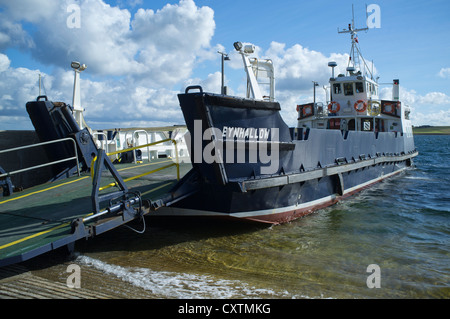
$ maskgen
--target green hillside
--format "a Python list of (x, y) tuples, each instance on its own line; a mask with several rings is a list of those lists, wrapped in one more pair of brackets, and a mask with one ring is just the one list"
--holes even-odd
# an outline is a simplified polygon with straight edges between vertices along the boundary
[(450, 126), (421, 126), (419, 127), (414, 127), (412, 132), (416, 135), (450, 135)]

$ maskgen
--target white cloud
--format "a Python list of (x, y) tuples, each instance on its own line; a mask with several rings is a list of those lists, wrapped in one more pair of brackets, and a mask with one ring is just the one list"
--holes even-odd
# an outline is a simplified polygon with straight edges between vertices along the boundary
[(9, 58), (5, 55), (0, 53), (0, 73), (1, 73), (5, 71), (9, 68), (10, 64), (10, 62)]
[(424, 112), (426, 113), (418, 112), (416, 113), (411, 115), (413, 124), (414, 125), (418, 126), (423, 125), (444, 126), (448, 126), (450, 122), (450, 110), (438, 110), (440, 111), (430, 112)]
[(215, 26), (213, 10), (208, 7), (197, 7), (193, 0), (182, 0), (177, 4), (168, 4), (158, 11), (139, 9), (133, 17), (128, 10), (112, 6), (100, 0), (80, 0), (79, 4), (80, 12), (80, 28), (72, 28), (66, 23), (72, 13), (66, 10), (73, 1), (49, 1), (44, 3), (28, 0), (24, 1), (10, 1), (3, 3), (7, 13), (0, 24), (0, 47), (14, 46), (12, 38), (22, 38), (21, 43), (25, 43), (28, 36), (17, 22), (22, 20), (32, 22), (35, 28), (32, 42), (27, 44), (34, 58), (41, 62), (65, 68), (74, 60), (87, 64), (91, 74), (122, 76), (130, 76), (136, 79), (145, 80), (147, 84), (163, 86), (176, 83), (189, 77), (197, 59), (211, 58), (207, 53), (210, 49), (210, 42), (214, 33)]
[[(400, 94), (399, 99), (407, 104), (412, 105), (437, 106), (445, 106), (450, 105), (450, 97), (444, 93), (440, 92), (430, 92), (423, 95), (418, 94), (415, 90), (408, 90), (400, 85), (399, 92)], [(392, 100), (392, 87), (385, 87), (380, 90), (380, 99)]]
[(418, 103), (420, 104), (441, 105), (449, 105), (450, 103), (450, 97), (447, 95), (441, 92), (430, 92), (426, 94), (426, 95), (418, 97)]
[(328, 57), (319, 52), (305, 48), (299, 44), (286, 49), (285, 44), (272, 42), (269, 49), (265, 53), (266, 56), (273, 60), (277, 82), (277, 90), (284, 90), (299, 91), (312, 90), (312, 81), (316, 81), (321, 85), (326, 85), (331, 75), (331, 70), (328, 66), (328, 62), (333, 61), (337, 62), (338, 66), (335, 70), (335, 74), (344, 73), (347, 66), (348, 54), (332, 54)]
[(28, 129), (32, 128), (31, 123), (25, 109), (25, 103), (31, 100), (35, 100), (38, 94), (38, 78), (39, 70), (31, 70), (24, 68), (11, 68), (9, 58), (5, 55), (0, 53), (0, 130), (9, 129)]
[[(184, 122), (177, 98), (177, 91), (162, 88), (156, 89), (136, 85), (131, 81), (121, 80), (95, 81), (84, 78), (82, 73), (81, 84), (81, 102), (88, 125), (95, 129), (101, 129), (117, 127), (146, 126), (156, 126), (178, 124), (183, 124)], [(61, 101), (71, 105), (73, 82), (73, 71), (65, 71), (58, 69), (51, 75), (43, 73), (38, 70), (31, 70), (24, 68), (1, 68), (2, 63), (7, 57), (0, 53), (0, 75), (2, 79), (0, 83), (0, 130), (9, 129), (33, 129), (25, 107), (26, 102), (35, 100), (38, 94), (38, 77), (41, 72), (44, 87), (49, 99), (53, 101)]]
[[(450, 97), (444, 93), (440, 92), (430, 92), (423, 95), (419, 94), (414, 90), (408, 90), (400, 85), (399, 91), (400, 95), (399, 100), (411, 107), (411, 118), (412, 124), (417, 126), (422, 125), (444, 126), (448, 126), (450, 122)], [(381, 99), (392, 100), (392, 87), (386, 87), (380, 90), (380, 95)]]
[[(177, 91), (170, 89), (188, 80), (197, 62), (217, 58), (216, 50), (224, 47), (216, 45), (213, 49), (210, 44), (215, 29), (214, 12), (208, 7), (197, 7), (193, 0), (180, 0), (178, 4), (168, 4), (156, 11), (139, 9), (133, 17), (129, 10), (110, 5), (101, 0), (60, 1), (52, 0), (44, 3), (30, 0), (7, 1), (0, 0), (0, 6), (3, 10), (0, 14), (0, 49), (11, 48), (26, 49), (37, 61), (54, 67), (52, 74), (43, 74), (44, 84), (50, 99), (70, 103), (72, 98), (73, 73), (68, 67), (71, 61), (77, 60), (88, 65), (88, 69), (82, 74), (82, 104), (85, 109), (86, 120), (101, 128), (105, 125), (125, 126), (145, 123), (150, 126), (158, 123), (175, 124), (184, 123), (178, 104)], [(4, 120), (20, 117), (23, 123), (29, 121), (25, 109), (25, 103), (36, 98), (38, 94), (38, 75), (41, 71), (22, 68), (11, 68), (9, 57), (0, 53), (0, 69), (3, 73), (0, 83), (0, 103), (3, 119), (0, 129), (12, 122)], [(80, 9), (80, 28), (70, 28), (66, 22), (72, 12), (67, 12), (68, 5), (76, 3)], [(22, 25), (23, 21), (33, 26), (30, 35), (25, 31)], [(135, 6), (141, 2), (134, 1)]]
[[(258, 57), (272, 59), (275, 73), (275, 86), (276, 84), (275, 99), (281, 104), (281, 114), (288, 125), (293, 126), (297, 125), (297, 118), (296, 105), (313, 101), (313, 81), (319, 82), (319, 86), (316, 89), (316, 101), (326, 101), (325, 91), (322, 86), (328, 86), (331, 75), (331, 68), (327, 66), (329, 61), (335, 61), (338, 65), (335, 69), (335, 76), (341, 73), (345, 73), (348, 61), (348, 54), (332, 54), (326, 57), (323, 53), (309, 49), (297, 44), (287, 48), (285, 44), (273, 41), (266, 51), (257, 46), (255, 54)], [(232, 56), (233, 68), (242, 68), (242, 59)], [(245, 88), (238, 89), (245, 92)]]
[[(181, 0), (175, 4), (168, 4), (158, 10), (138, 9), (134, 15), (124, 8), (124, 3), (139, 5), (141, 0), (118, 0), (119, 6), (110, 5), (101, 0), (50, 0), (46, 1), (22, 0), (13, 1), (0, 0), (0, 50), (11, 48), (26, 49), (38, 62), (54, 66), (52, 74), (43, 74), (44, 84), (50, 99), (70, 103), (72, 98), (73, 72), (68, 68), (71, 61), (77, 60), (88, 65), (88, 70), (82, 73), (82, 103), (87, 121), (96, 128), (159, 125), (184, 123), (177, 99), (178, 88), (182, 92), (187, 85), (201, 84), (205, 91), (219, 93), (221, 76), (219, 71), (193, 80), (194, 71), (202, 61), (218, 59), (217, 51), (226, 50), (222, 45), (212, 43), (215, 29), (214, 12), (208, 7), (198, 7), (193, 0)], [(312, 101), (312, 81), (317, 81), (320, 85), (316, 90), (317, 101), (326, 101), (323, 85), (327, 85), (332, 70), (326, 64), (331, 61), (339, 63), (334, 74), (345, 73), (349, 55), (332, 53), (328, 56), (298, 44), (288, 47), (284, 43), (272, 42), (267, 50), (257, 46), (255, 56), (273, 59), (276, 79), (276, 98), (282, 106), (282, 114), (288, 125), (296, 125), (296, 105)], [(16, 126), (13, 121), (29, 122), (25, 109), (25, 103), (38, 95), (38, 70), (11, 67), (10, 57), (0, 53), (0, 104), (1, 116), (0, 129), (4, 129), (6, 125)], [(412, 116), (414, 125), (440, 123), (446, 124), (450, 122), (449, 113), (450, 97), (442, 92), (431, 92), (423, 94), (401, 87), (401, 99), (413, 108)], [(67, 24), (67, 6), (74, 3), (80, 5), (81, 28), (69, 28)], [(241, 57), (233, 50), (226, 68), (240, 69), (236, 73), (245, 78)], [(234, 87), (226, 76), (226, 84), (236, 90), (230, 94), (245, 95), (245, 86)], [(450, 68), (442, 68), (438, 74), (441, 78), (450, 78)], [(390, 90), (383, 89), (381, 93), (391, 98)]]
[(7, 0), (0, 0), (0, 5), (5, 8), (9, 18), (19, 21), (23, 20), (30, 22), (35, 22), (48, 19), (52, 17), (55, 13), (57, 11), (58, 5), (61, 1), (57, 0), (35, 1), (36, 0), (17, 0), (13, 1)]
[(10, 18), (4, 13), (0, 12), (0, 50), (6, 49), (11, 46), (15, 46), (22, 49), (28, 49), (34, 47), (34, 42), (32, 38), (24, 31), (21, 25), (10, 20)]
[[(208, 75), (206, 79), (198, 79), (200, 78), (188, 79), (190, 80), (184, 82), (184, 87), (195, 85), (199, 85), (202, 87), (203, 91), (213, 93), (220, 94), (221, 92), (221, 72), (218, 71), (216, 72)], [(232, 95), (235, 94), (231, 91), (229, 91), (228, 95)], [(225, 87), (227, 84), (227, 80), (225, 76)]]
[[(81, 78), (81, 103), (84, 110), (85, 119), (88, 125), (95, 129), (102, 129), (116, 127), (123, 127), (138, 126), (138, 122), (145, 126), (150, 126), (161, 125), (162, 122), (168, 125), (185, 123), (184, 122), (177, 98), (177, 92), (169, 89), (161, 88), (153, 88), (146, 86), (141, 86), (132, 81), (121, 80), (95, 81)], [(59, 72), (57, 80), (64, 84), (54, 88), (58, 91), (65, 92), (71, 91), (65, 96), (70, 96), (73, 83), (73, 72)], [(72, 103), (66, 99), (61, 101)]]
[(158, 11), (139, 9), (136, 14), (132, 23), (133, 32), (130, 37), (139, 45), (138, 60), (146, 72), (151, 73), (160, 84), (173, 84), (190, 76), (196, 59), (205, 57), (205, 49), (210, 48), (210, 42), (214, 33), (215, 25), (213, 17), (214, 13), (209, 7), (197, 8), (194, 2), (190, 0), (181, 0), (178, 5), (167, 5)]
[[(327, 57), (322, 53), (305, 48), (298, 44), (288, 48), (283, 43), (272, 42), (269, 49), (263, 54), (274, 61), (276, 84), (276, 98), (281, 104), (283, 117), (288, 124), (292, 126), (296, 125), (296, 105), (313, 101), (313, 90), (312, 81), (316, 81), (320, 84), (316, 89), (316, 101), (326, 102), (324, 86), (328, 86), (331, 70), (328, 66), (328, 61), (335, 61), (338, 65), (335, 69), (335, 74), (344, 73), (348, 62), (348, 55), (334, 53)], [(450, 96), (441, 92), (429, 92), (423, 95), (419, 94), (415, 91), (400, 87), (400, 100), (412, 108), (411, 119), (414, 125), (448, 125), (450, 121)], [(380, 98), (388, 100), (392, 99), (392, 88), (385, 87), (380, 90)], [(447, 73), (450, 78), (450, 68), (441, 70), (442, 75)], [(376, 67), (373, 75), (377, 74)]]
[(140, 70), (139, 63), (133, 59), (137, 49), (136, 44), (129, 40), (131, 15), (128, 10), (110, 6), (99, 0), (85, 0), (80, 3), (80, 28), (71, 28), (66, 24), (71, 13), (67, 11), (68, 3), (62, 2), (58, 3), (53, 17), (35, 23), (37, 30), (33, 37), (37, 45), (31, 52), (36, 59), (45, 63), (65, 67), (73, 60), (77, 60), (88, 65), (90, 72), (95, 74), (116, 75), (132, 74)]
[(440, 72), (437, 74), (442, 78), (450, 78), (450, 68), (441, 68)]
[[(0, 82), (0, 104), (3, 108), (2, 115), (16, 115), (20, 113), (19, 110), (18, 101), (27, 101), (36, 99), (38, 92), (38, 80), (39, 70), (31, 70), (24, 68), (13, 68), (9, 67), (9, 60), (7, 56), (3, 54), (0, 54), (0, 75), (2, 80)], [(24, 103), (20, 107), (24, 108)]]

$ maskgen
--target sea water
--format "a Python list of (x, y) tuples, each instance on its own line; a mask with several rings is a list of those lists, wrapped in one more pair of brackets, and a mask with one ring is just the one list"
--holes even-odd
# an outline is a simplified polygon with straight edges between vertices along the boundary
[[(81, 266), (81, 285), (86, 288), (100, 291), (122, 298), (371, 298), (450, 298), (450, 136), (416, 136), (415, 140), (419, 155), (415, 160), (415, 167), (339, 203), (287, 224), (272, 226), (257, 226), (252, 224), (202, 220), (158, 222), (148, 218), (145, 234), (138, 234), (125, 227), (120, 228), (88, 241), (77, 244), (77, 258), (40, 270), (40, 274), (64, 282), (68, 275), (64, 268), (73, 262)], [(134, 225), (137, 229), (143, 225)]]

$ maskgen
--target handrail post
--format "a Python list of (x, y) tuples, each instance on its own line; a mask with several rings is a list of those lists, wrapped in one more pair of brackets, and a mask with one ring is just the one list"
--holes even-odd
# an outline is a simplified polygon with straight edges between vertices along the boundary
[(177, 175), (177, 180), (181, 180), (180, 179), (179, 162), (178, 153), (177, 143), (176, 140), (173, 139), (171, 140), (174, 145), (176, 158)]
[[(96, 135), (100, 135), (104, 136), (104, 140), (101, 141), (101, 146), (103, 150), (103, 142), (105, 143), (106, 147), (105, 151), (106, 151), (107, 154), (108, 152), (108, 143), (107, 134), (103, 132), (93, 132), (94, 136)], [(99, 140), (98, 138), (97, 136), (97, 140)]]
[(77, 145), (74, 139), (71, 138), (72, 141), (74, 145), (74, 149), (76, 162), (77, 170), (77, 175), (80, 176), (80, 167), (78, 157)]
[[(137, 133), (142, 132), (146, 134), (146, 139), (147, 145), (146, 143), (148, 158), (148, 162), (150, 162), (150, 157), (149, 148), (148, 143), (149, 145), (149, 136), (147, 131), (143, 130), (135, 130), (133, 133), (132, 142), (133, 140), (133, 146), (141, 146), (139, 145), (134, 145), (134, 137), (136, 134)], [(136, 150), (134, 150), (134, 159), (135, 165), (137, 161), (136, 158)], [(146, 145), (142, 146), (145, 147), (145, 146)]]

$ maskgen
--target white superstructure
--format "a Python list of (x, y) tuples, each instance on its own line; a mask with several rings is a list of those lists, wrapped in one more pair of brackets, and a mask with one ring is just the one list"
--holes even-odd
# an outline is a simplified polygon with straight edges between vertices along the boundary
[(412, 126), (409, 119), (410, 107), (399, 102), (399, 79), (393, 80), (393, 95), (391, 100), (381, 100), (379, 96), (379, 82), (374, 78), (372, 69), (364, 59), (361, 53), (357, 36), (358, 31), (367, 30), (367, 28), (356, 29), (353, 23), (338, 33), (350, 33), (352, 45), (348, 64), (346, 68), (346, 74), (339, 74), (335, 77), (334, 70), (338, 63), (330, 61), (328, 65), (332, 68), (332, 75), (329, 81), (330, 94), (326, 103), (320, 102), (315, 102), (301, 105), (297, 105), (298, 117), (298, 128), (308, 128), (331, 129), (346, 131), (400, 132), (412, 136)]

